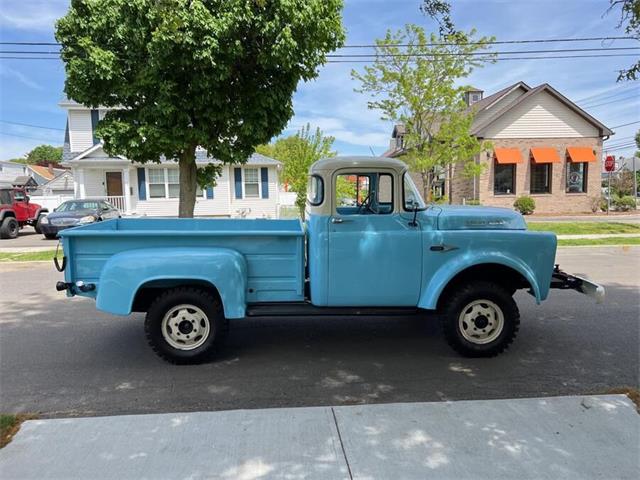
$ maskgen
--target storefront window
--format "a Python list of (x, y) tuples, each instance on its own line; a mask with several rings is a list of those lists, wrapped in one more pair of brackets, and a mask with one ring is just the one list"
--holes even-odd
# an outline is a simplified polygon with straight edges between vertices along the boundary
[(551, 193), (551, 181), (552, 165), (549, 163), (543, 163), (541, 164), (531, 163), (531, 178), (530, 193), (534, 194)]
[(587, 168), (588, 164), (584, 162), (575, 163), (573, 162), (567, 162), (566, 189), (566, 193), (586, 193), (587, 189)]
[(494, 195), (506, 195), (515, 194), (515, 174), (516, 168), (515, 164), (498, 164), (496, 161), (495, 165), (494, 176)]

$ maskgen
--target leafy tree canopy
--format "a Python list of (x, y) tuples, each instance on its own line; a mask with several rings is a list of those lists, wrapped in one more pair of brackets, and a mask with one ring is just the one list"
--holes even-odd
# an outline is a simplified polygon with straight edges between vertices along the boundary
[(11, 162), (26, 164), (36, 164), (46, 166), (50, 164), (56, 165), (62, 161), (62, 147), (56, 147), (49, 145), (39, 145), (33, 149), (23, 158), (12, 159)]
[(336, 152), (331, 150), (335, 138), (325, 135), (318, 127), (313, 132), (308, 124), (292, 136), (278, 139), (273, 143), (259, 146), (256, 151), (264, 155), (277, 159), (283, 163), (283, 169), (281, 175), (281, 181), (289, 185), (292, 191), (296, 192), (296, 202), (301, 218), (304, 218), (304, 214), (307, 192), (307, 186), (309, 167), (319, 159), (336, 156)]
[(406, 131), (404, 142), (406, 153), (403, 157), (414, 170), (422, 174), (425, 198), (430, 201), (432, 189), (440, 173), (447, 171), (449, 166), (459, 162), (463, 163), (463, 173), (468, 176), (477, 175), (484, 165), (475, 163), (474, 156), (488, 146), (469, 134), (473, 116), (473, 109), (467, 109), (462, 96), (469, 87), (461, 84), (460, 80), (468, 76), (474, 68), (494, 59), (492, 55), (473, 55), (478, 51), (482, 52), (494, 37), (483, 37), (474, 41), (475, 30), (468, 33), (458, 32), (440, 37), (434, 34), (427, 35), (421, 26), (408, 24), (405, 28), (394, 33), (388, 31), (385, 37), (376, 41), (377, 58), (373, 65), (365, 67), (363, 73), (353, 71), (352, 76), (361, 82), (361, 88), (357, 91), (369, 94), (372, 99), (368, 104), (369, 108), (381, 110), (384, 119), (404, 124)]
[(292, 96), (299, 81), (312, 79), (326, 59), (326, 53), (343, 45), (344, 33), (341, 21), (342, 0), (72, 0), (68, 13), (57, 22), (56, 38), (61, 43), (66, 72), (65, 91), (70, 98), (94, 108), (102, 106), (111, 108), (95, 132), (104, 141), (106, 153), (123, 155), (135, 162), (159, 161), (161, 156), (178, 160), (180, 167), (180, 216), (192, 216), (197, 182), (203, 187), (213, 182), (218, 169), (211, 164), (198, 172), (195, 165), (195, 148), (200, 145), (213, 157), (225, 163), (244, 163), (256, 146), (279, 134), (292, 115)]

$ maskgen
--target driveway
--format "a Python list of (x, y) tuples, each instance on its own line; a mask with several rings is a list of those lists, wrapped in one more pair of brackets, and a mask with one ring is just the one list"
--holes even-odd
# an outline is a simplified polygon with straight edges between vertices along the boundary
[(505, 398), (594, 393), (625, 385), (638, 387), (640, 328), (640, 247), (560, 249), (557, 261), (569, 272), (585, 274), (605, 284), (608, 298), (602, 306), (573, 291), (553, 291), (549, 300), (538, 306), (524, 291), (517, 294), (522, 316), (522, 328), (511, 350), (494, 359), (466, 359), (458, 356), (447, 347), (434, 320), (417, 317), (264, 318), (232, 321), (228, 344), (217, 362), (197, 366), (173, 366), (160, 361), (146, 344), (142, 326), (143, 314), (121, 317), (96, 312), (93, 301), (82, 298), (67, 299), (53, 288), (60, 276), (49, 263), (0, 264), (0, 412), (39, 412), (45, 416), (63, 416), (177, 412), (230, 409)]
[(33, 227), (27, 226), (20, 230), (19, 235), (16, 239), (4, 239), (0, 240), (0, 252), (9, 250), (16, 251), (20, 249), (34, 251), (38, 247), (37, 249), (47, 250), (56, 248), (57, 240), (49, 240), (44, 237), (44, 235), (36, 233)]

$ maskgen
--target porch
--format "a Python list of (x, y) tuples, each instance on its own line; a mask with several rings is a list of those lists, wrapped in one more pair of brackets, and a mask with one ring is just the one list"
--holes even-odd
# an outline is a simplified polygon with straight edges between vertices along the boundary
[(115, 206), (124, 216), (133, 213), (135, 205), (134, 193), (129, 168), (119, 168), (115, 166), (104, 168), (78, 168), (74, 169), (74, 189), (75, 197), (81, 199), (103, 200), (108, 202)]

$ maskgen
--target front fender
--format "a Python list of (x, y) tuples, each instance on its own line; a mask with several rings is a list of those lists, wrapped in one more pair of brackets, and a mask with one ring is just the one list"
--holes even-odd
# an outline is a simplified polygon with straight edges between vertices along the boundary
[(156, 281), (184, 282), (195, 281), (207, 282), (217, 289), (222, 300), (225, 316), (229, 318), (241, 318), (245, 316), (246, 302), (245, 294), (246, 290), (247, 267), (245, 258), (237, 251), (224, 248), (185, 248), (155, 248), (131, 250), (113, 255), (106, 263), (102, 270), (97, 288), (96, 306), (99, 310), (120, 315), (128, 315), (132, 310), (133, 301), (139, 289), (146, 283)]
[(468, 268), (484, 264), (498, 264), (509, 267), (523, 275), (532, 287), (532, 292), (538, 304), (544, 299), (539, 284), (533, 271), (526, 263), (519, 259), (502, 253), (497, 252), (478, 254), (477, 252), (472, 255), (459, 257), (444, 263), (423, 287), (418, 306), (425, 309), (435, 309), (441, 294), (452, 279), (461, 272)]

